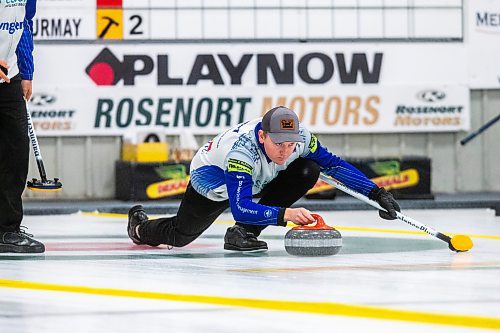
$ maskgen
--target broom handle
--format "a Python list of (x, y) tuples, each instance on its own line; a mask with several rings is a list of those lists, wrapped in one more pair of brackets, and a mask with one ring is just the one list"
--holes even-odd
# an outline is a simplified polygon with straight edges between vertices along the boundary
[(47, 182), (47, 178), (39, 145), (35, 132), (32, 120), (28, 106), (28, 103), (26, 102), (27, 117), (28, 123), (28, 133), (35, 157), (42, 182)]
[[(329, 184), (350, 195), (380, 210), (387, 211), (378, 204), (378, 203), (372, 200), (358, 192), (351, 189), (335, 179), (330, 177), (320, 173), (320, 179)], [(450, 237), (439, 232), (427, 226), (422, 223), (397, 211), (396, 210), (397, 219), (398, 219), (420, 230), (425, 232), (430, 235), (438, 238), (449, 243)]]
[(486, 123), (477, 130), (466, 137), (460, 141), (461, 145), (465, 145), (466, 144), (477, 136), (483, 132), (495, 123), (500, 120), (500, 114), (498, 115)]

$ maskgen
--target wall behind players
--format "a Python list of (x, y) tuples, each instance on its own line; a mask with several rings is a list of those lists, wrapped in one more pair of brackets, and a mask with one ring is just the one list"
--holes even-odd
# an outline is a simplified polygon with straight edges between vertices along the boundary
[[(102, 133), (84, 137), (56, 136), (54, 129), (72, 128), (78, 113), (95, 125), (96, 96), (113, 100), (115, 110), (110, 122), (117, 124), (116, 109), (123, 96), (116, 95), (118, 90), (126, 88), (122, 79), (113, 87), (97, 86), (80, 67), (72, 68), (57, 63), (66, 49), (74, 51), (76, 46), (89, 47), (88, 53), (71, 53), (69, 57), (82, 60), (88, 65), (107, 45), (121, 63), (130, 49), (133, 56), (141, 53), (140, 40), (150, 43), (148, 54), (156, 61), (158, 55), (168, 53), (175, 56), (177, 46), (219, 41), (253, 41), (272, 46), (279, 42), (316, 41), (337, 48), (339, 41), (362, 42), (385, 46), (397, 42), (409, 45), (405, 57), (386, 64), (392, 69), (404, 69), (441, 74), (437, 88), (425, 80), (425, 93), (418, 96), (434, 99), (443, 92), (452, 105), (460, 105), (468, 92), (462, 93), (462, 89), (490, 89), (470, 92), (470, 128), (475, 129), (496, 115), (500, 109), (499, 89), (500, 85), (499, 38), (498, 11), (500, 0), (434, 0), (422, 2), (410, 0), (298, 0), (288, 1), (260, 0), (137, 0), (133, 1), (55, 0), (38, 0), (37, 20), (35, 24), (37, 61), (34, 102), (31, 106), (38, 115), (39, 132), (49, 128), (49, 136), (40, 138), (48, 168), (65, 180), (65, 191), (55, 195), (66, 198), (112, 197), (114, 186), (114, 162), (119, 156), (120, 138)], [(369, 157), (404, 156), (410, 153), (429, 157), (433, 160), (432, 186), (434, 192), (477, 191), (500, 190), (500, 175), (496, 171), (500, 161), (500, 135), (495, 126), (463, 148), (458, 143), (466, 134), (466, 127), (456, 128), (451, 132), (401, 132), (397, 134), (372, 134), (370, 127), (358, 126), (358, 134), (319, 134), (321, 139), (336, 152), (347, 157)], [(345, 106), (349, 100), (354, 106), (363, 94), (377, 92), (376, 87), (385, 87), (381, 95), (384, 102), (400, 96), (386, 85), (385, 76), (381, 76), (381, 84), (356, 84), (353, 92), (346, 92), (345, 85), (312, 85), (306, 90), (290, 87), (290, 91), (300, 90), (295, 101), (300, 105), (302, 97), (339, 96)], [(428, 71), (437, 67), (430, 60), (419, 64), (419, 57), (409, 51), (414, 42), (429, 42), (435, 46), (447, 48), (450, 52), (444, 66), (450, 70)], [(148, 98), (156, 102), (169, 90), (164, 86), (155, 86), (152, 96), (145, 94), (141, 86), (156, 74), (156, 66), (151, 74), (136, 77), (140, 88), (129, 90), (148, 109)], [(424, 102), (416, 97), (422, 87), (417, 84), (410, 89), (404, 105), (409, 106)], [(80, 71), (77, 77), (64, 76), (55, 84), (37, 81), (49, 79), (55, 72)], [(316, 44), (322, 46), (313, 51), (327, 54), (334, 60), (335, 70), (333, 78), (339, 77), (334, 51), (325, 52), (323, 44)], [(466, 70), (464, 88), (457, 89), (457, 83), (449, 73), (461, 75)], [(117, 15), (120, 24), (98, 15), (106, 9)], [(145, 118), (136, 106), (133, 114), (143, 117), (133, 119), (143, 123)], [(128, 112), (121, 111), (121, 124), (128, 123)], [(106, 34), (100, 19), (111, 23)], [(32, 162), (30, 174), (37, 175), (36, 164)], [(219, 58), (215, 58), (218, 68), (225, 68)], [(212, 135), (206, 134), (197, 138), (202, 142)], [(313, 114), (312, 108), (305, 111), (306, 119)], [(294, 52), (298, 42), (285, 51)], [(368, 64), (372, 64), (374, 53), (370, 53)], [(122, 109), (127, 111), (128, 101), (122, 103)], [(459, 63), (463, 56), (464, 62), (454, 68), (451, 64)], [(165, 121), (170, 115), (161, 115), (160, 121)], [(118, 37), (107, 35), (118, 30)], [(84, 100), (90, 89), (92, 98)], [(284, 66), (283, 58), (278, 58), (280, 66)], [(415, 65), (407, 60), (417, 58)], [(309, 100), (310, 106), (318, 105), (314, 101)], [(188, 90), (181, 90), (181, 94), (188, 94)], [(107, 124), (104, 116), (100, 124)], [(225, 81), (228, 74), (222, 74)]]

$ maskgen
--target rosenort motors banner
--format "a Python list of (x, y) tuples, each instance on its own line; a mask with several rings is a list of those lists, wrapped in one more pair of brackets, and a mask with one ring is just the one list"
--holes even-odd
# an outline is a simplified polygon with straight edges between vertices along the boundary
[(278, 105), (284, 105), (294, 110), (305, 125), (313, 132), (324, 133), (439, 132), (469, 130), (470, 114), (465, 49), (459, 44), (307, 44), (205, 44), (75, 45), (36, 45), (36, 74), (34, 82), (34, 95), (30, 102), (30, 109), (37, 134), (42, 136), (67, 135), (128, 135), (148, 131), (176, 134), (187, 129), (194, 134), (216, 134), (239, 123), (261, 116), (267, 110)]

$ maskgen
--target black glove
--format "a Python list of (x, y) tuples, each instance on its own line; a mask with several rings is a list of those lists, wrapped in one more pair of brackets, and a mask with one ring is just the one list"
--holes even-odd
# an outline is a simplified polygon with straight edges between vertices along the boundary
[(383, 210), (379, 210), (379, 216), (384, 219), (391, 220), (396, 219), (396, 211), (400, 212), (400, 207), (396, 200), (393, 198), (392, 194), (388, 192), (382, 187), (375, 186), (371, 191), (368, 196), (372, 200), (377, 201), (381, 207), (387, 210), (387, 212)]

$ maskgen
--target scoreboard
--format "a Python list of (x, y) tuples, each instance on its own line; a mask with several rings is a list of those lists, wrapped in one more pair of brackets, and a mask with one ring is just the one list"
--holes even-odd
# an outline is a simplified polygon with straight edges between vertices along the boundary
[[(35, 40), (130, 40), (153, 39), (174, 39), (176, 35), (176, 25), (179, 20), (179, 4), (174, 0), (42, 0), (38, 0), (37, 13), (34, 19), (34, 28), (33, 32)], [(187, 0), (183, 2), (184, 9), (180, 10), (188, 14), (186, 18), (190, 23), (191, 29), (201, 32), (201, 19), (196, 17), (201, 15), (202, 0)], [(214, 0), (214, 3), (221, 4), (220, 0)]]

